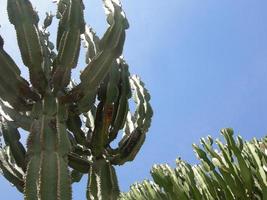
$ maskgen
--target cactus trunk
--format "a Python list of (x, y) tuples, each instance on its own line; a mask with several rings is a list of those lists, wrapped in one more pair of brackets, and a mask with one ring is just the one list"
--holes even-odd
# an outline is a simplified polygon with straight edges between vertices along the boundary
[(28, 163), (25, 182), (25, 200), (44, 199), (71, 199), (71, 185), (68, 167), (68, 154), (71, 150), (71, 146), (66, 129), (66, 123), (67, 113), (66, 106), (60, 104), (55, 97), (48, 95), (41, 103), (40, 101), (41, 106), (37, 117), (32, 124), (27, 146), (28, 148), (28, 152), (27, 157), (29, 158)]

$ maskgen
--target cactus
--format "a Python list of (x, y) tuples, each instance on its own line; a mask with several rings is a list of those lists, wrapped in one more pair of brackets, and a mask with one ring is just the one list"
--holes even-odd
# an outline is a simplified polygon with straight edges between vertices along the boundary
[[(104, 7), (107, 18), (108, 28), (102, 38), (98, 37), (91, 26), (85, 24), (84, 13), (85, 6), (82, 0), (60, 0), (56, 1), (58, 9), (56, 15), (59, 21), (55, 51), (54, 45), (50, 40), (48, 30), (55, 16), (51, 13), (46, 13), (46, 18), (40, 27), (39, 22), (39, 17), (29, 0), (8, 0), (7, 9), (10, 23), (14, 25), (21, 55), (24, 65), (29, 69), (29, 82), (22, 77), (18, 66), (5, 50), (4, 38), (0, 35), (0, 132), (3, 136), (4, 143), (1, 147), (0, 154), (0, 168), (3, 176), (23, 194), (25, 200), (72, 200), (71, 184), (79, 182), (84, 175), (88, 175), (88, 183), (86, 191), (87, 199), (97, 199), (114, 200), (118, 198), (120, 192), (114, 166), (133, 160), (144, 142), (146, 134), (150, 125), (153, 112), (149, 102), (151, 97), (139, 77), (130, 75), (128, 66), (122, 55), (126, 31), (129, 25), (119, 0), (103, 0)], [(80, 83), (76, 84), (71, 78), (72, 69), (76, 67), (79, 59), (80, 47), (83, 41), (86, 52), (86, 66), (80, 75)], [(112, 148), (111, 143), (118, 137), (120, 132), (124, 132), (117, 148)], [(128, 101), (133, 97), (137, 110), (131, 114)], [(23, 144), (20, 140), (21, 134), (28, 134), (27, 145)]]
[(156, 165), (152, 167), (151, 174), (154, 181), (145, 180), (140, 184), (135, 184), (131, 186), (131, 190), (127, 193), (122, 193), (119, 200), (144, 200), (148, 199), (153, 200), (167, 200), (180, 199), (209, 200), (242, 199), (246, 200), (256, 199), (258, 200), (267, 199), (267, 183), (266, 179), (267, 155), (267, 137), (260, 140), (244, 141), (239, 135), (236, 142), (233, 136), (234, 133), (232, 129), (223, 129), (221, 132), (227, 142), (224, 145), (220, 140), (216, 140), (216, 144), (220, 151), (216, 150), (213, 145), (213, 140), (210, 136), (205, 139), (201, 139), (202, 148), (195, 144), (193, 146), (195, 152), (201, 163), (197, 165), (192, 166), (179, 158), (176, 161), (176, 168), (172, 169), (168, 164)]

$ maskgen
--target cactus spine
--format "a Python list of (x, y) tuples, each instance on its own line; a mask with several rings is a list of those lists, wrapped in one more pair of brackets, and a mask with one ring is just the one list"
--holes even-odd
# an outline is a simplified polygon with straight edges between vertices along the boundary
[[(58, 11), (56, 15), (59, 20), (55, 53), (53, 44), (49, 39), (48, 29), (52, 22), (54, 15), (47, 13), (43, 25), (39, 27), (39, 18), (30, 1), (26, 0), (8, 0), (7, 9), (10, 22), (14, 25), (17, 34), (18, 44), (24, 65), (29, 69), (30, 82), (21, 77), (20, 69), (4, 49), (4, 40), (0, 35), (0, 132), (3, 136), (4, 143), (0, 151), (0, 166), (3, 176), (24, 194), (25, 200), (72, 200), (71, 184), (80, 181), (83, 175), (88, 175), (88, 183), (86, 191), (86, 196), (88, 200), (94, 199), (113, 200), (117, 199), (120, 193), (114, 165), (121, 165), (128, 161), (132, 161), (140, 149), (145, 139), (145, 135), (150, 125), (153, 112), (149, 103), (150, 97), (139, 77), (130, 75), (129, 68), (122, 55), (126, 32), (129, 26), (119, 0), (103, 0), (104, 7), (107, 18), (108, 28), (103, 37), (99, 38), (90, 26), (85, 24), (83, 11), (85, 7), (83, 0), (57, 0)], [(72, 69), (76, 67), (79, 58), (80, 48), (82, 40), (86, 51), (86, 66), (80, 76), (80, 83), (76, 84), (71, 79)], [(26, 148), (20, 141), (20, 128), (24, 129), (28, 136)], [(124, 132), (117, 148), (113, 149), (110, 144), (119, 136), (120, 131)], [(130, 112), (128, 100), (133, 97), (136, 104), (135, 114)]]

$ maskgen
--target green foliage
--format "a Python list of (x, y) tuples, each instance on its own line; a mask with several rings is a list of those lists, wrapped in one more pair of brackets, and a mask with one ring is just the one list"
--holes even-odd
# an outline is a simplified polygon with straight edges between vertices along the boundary
[[(145, 135), (150, 125), (153, 112), (149, 103), (150, 96), (139, 77), (130, 75), (128, 67), (122, 55), (126, 32), (129, 26), (119, 0), (103, 0), (105, 11), (107, 18), (108, 28), (103, 37), (99, 38), (90, 26), (85, 24), (83, 11), (85, 7), (82, 0), (57, 0), (58, 9), (56, 15), (59, 21), (57, 34), (56, 49), (50, 39), (48, 30), (53, 21), (54, 15), (46, 12), (46, 17), (42, 26), (39, 25), (39, 17), (29, 0), (7, 0), (7, 9), (10, 23), (14, 25), (21, 55), (24, 64), (29, 70), (30, 82), (21, 77), (20, 69), (4, 49), (4, 40), (0, 35), (0, 132), (3, 136), (4, 143), (1, 147), (0, 154), (0, 168), (3, 176), (21, 192), (24, 193), (25, 200), (72, 200), (71, 184), (79, 182), (85, 173), (88, 178), (88, 185), (85, 193), (88, 199), (97, 199), (114, 200), (119, 196), (119, 188), (114, 165), (121, 165), (128, 161), (132, 161), (140, 149), (145, 139)], [(86, 66), (80, 75), (80, 83), (76, 84), (71, 79), (71, 71), (77, 66), (82, 40), (86, 51)], [(117, 148), (112, 148), (111, 143), (119, 136), (119, 132), (124, 132)], [(130, 113), (129, 100), (133, 97), (136, 107), (135, 113)], [(27, 145), (23, 145), (20, 140), (21, 134), (28, 134)]]
[(202, 148), (194, 144), (193, 148), (201, 164), (192, 166), (180, 159), (176, 159), (176, 166), (173, 170), (168, 164), (156, 165), (152, 168), (151, 173), (154, 182), (147, 180), (140, 184), (135, 184), (131, 186), (131, 190), (127, 193), (122, 193), (120, 199), (123, 200), (173, 200), (179, 199), (184, 200), (188, 200), (192, 199), (197, 200), (223, 200), (240, 199), (245, 200), (260, 199), (267, 199), (267, 147), (267, 139), (258, 140), (254, 139), (250, 142), (244, 141), (239, 135), (236, 141), (233, 139), (233, 129), (223, 129), (221, 132), (227, 142), (224, 145), (220, 140), (216, 140), (218, 151), (213, 145), (213, 139), (209, 137), (201, 139)]

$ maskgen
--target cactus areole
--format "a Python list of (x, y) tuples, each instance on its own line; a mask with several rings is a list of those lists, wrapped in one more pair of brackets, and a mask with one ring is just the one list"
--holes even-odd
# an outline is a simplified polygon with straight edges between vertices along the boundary
[[(122, 56), (126, 30), (129, 26), (126, 17), (119, 0), (103, 0), (104, 7), (107, 18), (108, 27), (103, 37), (99, 38), (90, 26), (85, 23), (83, 14), (85, 6), (82, 0), (57, 0), (57, 16), (59, 22), (55, 50), (53, 43), (49, 39), (48, 29), (52, 22), (54, 15), (48, 13), (42, 25), (39, 24), (39, 18), (30, 1), (26, 0), (7, 0), (7, 10), (10, 23), (14, 26), (23, 63), (29, 70), (29, 82), (21, 76), (20, 68), (5, 50), (4, 37), (0, 36), (0, 130), (4, 140), (0, 153), (0, 167), (3, 176), (24, 194), (25, 200), (72, 200), (71, 184), (80, 181), (83, 175), (88, 175), (88, 183), (86, 193), (87, 199), (112, 200), (117, 198), (120, 193), (114, 165), (121, 165), (128, 161), (132, 161), (140, 149), (145, 139), (145, 135), (150, 125), (153, 112), (149, 103), (150, 96), (139, 77), (130, 75), (128, 66)], [(80, 83), (76, 84), (71, 80), (71, 70), (77, 66), (82, 40), (86, 50), (86, 65), (80, 76)], [(111, 143), (119, 136), (119, 132), (123, 132), (122, 138), (117, 147), (112, 149)], [(129, 102), (131, 97), (137, 105), (134, 113), (130, 113)], [(23, 128), (22, 133), (28, 137), (26, 146), (20, 141), (20, 132)]]

